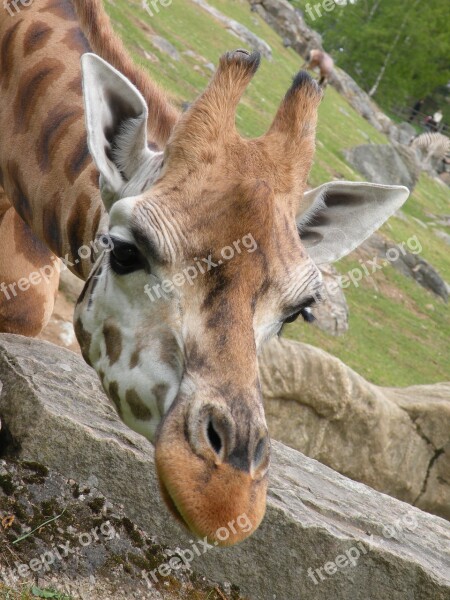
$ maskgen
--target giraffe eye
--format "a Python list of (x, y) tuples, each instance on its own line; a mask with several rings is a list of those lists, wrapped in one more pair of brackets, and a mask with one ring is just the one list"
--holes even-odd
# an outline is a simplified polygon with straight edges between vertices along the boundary
[(310, 307), (305, 307), (300, 310), (284, 320), (284, 324), (291, 323), (297, 320), (297, 319), (300, 315), (306, 322), (310, 323), (315, 321), (315, 318)]
[(124, 275), (144, 268), (144, 260), (140, 252), (133, 244), (115, 239), (113, 239), (113, 247), (110, 253), (110, 265), (114, 272), (120, 275)]
[(314, 298), (308, 298), (295, 312), (283, 321), (283, 325), (285, 324), (294, 322), (300, 315), (306, 322), (311, 323), (315, 321), (315, 318), (312, 312), (311, 308), (316, 302)]

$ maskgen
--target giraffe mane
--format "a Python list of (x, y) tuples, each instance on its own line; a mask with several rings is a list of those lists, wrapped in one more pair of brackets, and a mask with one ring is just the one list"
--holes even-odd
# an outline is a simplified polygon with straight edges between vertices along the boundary
[(151, 109), (153, 118), (149, 120), (148, 129), (149, 139), (160, 147), (164, 147), (180, 115), (179, 111), (169, 102), (167, 96), (142, 68), (138, 67), (133, 61), (127, 52), (122, 41), (113, 29), (109, 18), (104, 8), (102, 0), (72, 0), (83, 32), (88, 40), (92, 50), (112, 65), (124, 75), (139, 89), (147, 104)]

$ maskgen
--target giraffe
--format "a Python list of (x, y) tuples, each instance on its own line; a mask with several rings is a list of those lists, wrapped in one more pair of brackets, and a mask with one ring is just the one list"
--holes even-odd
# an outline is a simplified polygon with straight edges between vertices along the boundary
[[(47, 266), (54, 256), (64, 257), (71, 270), (85, 281), (74, 315), (75, 330), (85, 361), (96, 370), (106, 392), (124, 422), (154, 443), (156, 469), (163, 498), (176, 519), (193, 533), (217, 545), (234, 545), (255, 531), (264, 516), (270, 459), (270, 445), (257, 370), (257, 353), (265, 341), (278, 333), (283, 324), (300, 316), (309, 319), (309, 310), (323, 293), (319, 264), (340, 259), (365, 239), (402, 205), (409, 193), (404, 187), (335, 181), (305, 192), (315, 146), (315, 131), (321, 90), (306, 72), (296, 74), (267, 132), (257, 139), (244, 139), (235, 128), (235, 112), (241, 97), (259, 67), (259, 54), (240, 50), (224, 54), (208, 87), (181, 117), (157, 86), (132, 64), (111, 27), (100, 0), (42, 0), (22, 8), (14, 17), (4, 14), (0, 22), (0, 169), (4, 214), (0, 239), (10, 234), (9, 260), (0, 262), (11, 282)], [(18, 305), (0, 296), (0, 329), (34, 335), (50, 312), (58, 275), (20, 291), (19, 302), (38, 305), (21, 316)], [(239, 531), (234, 524), (242, 515), (252, 526)], [(179, 280), (195, 265), (197, 278)], [(93, 247), (89, 256), (79, 254), (80, 247)], [(106, 240), (102, 248), (95, 248), (91, 241)]]
[(301, 68), (305, 68), (309, 70), (313, 70), (319, 67), (320, 75), (318, 83), (324, 89), (325, 89), (332, 73), (334, 68), (334, 62), (331, 56), (325, 52), (317, 49), (313, 49), (308, 54), (305, 62)]
[(439, 132), (425, 132), (411, 139), (408, 145), (421, 155), (423, 150), (425, 154), (423, 161), (423, 165), (426, 167), (430, 167), (432, 158), (440, 160), (444, 160), (446, 156), (450, 153), (450, 138), (447, 136)]

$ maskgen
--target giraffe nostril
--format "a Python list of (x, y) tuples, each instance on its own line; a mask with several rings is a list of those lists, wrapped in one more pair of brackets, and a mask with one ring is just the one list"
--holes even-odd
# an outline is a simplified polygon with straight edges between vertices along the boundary
[(207, 434), (208, 440), (212, 448), (216, 454), (220, 455), (223, 446), (221, 437), (214, 427), (212, 420), (210, 420), (208, 424), (207, 430)]
[(228, 408), (222, 405), (209, 403), (202, 406), (197, 410), (188, 411), (187, 420), (187, 429), (185, 429), (185, 438), (193, 451), (208, 460), (212, 460), (217, 465), (224, 462), (229, 454), (233, 450), (235, 442), (236, 426), (233, 418)]
[(270, 444), (268, 435), (264, 435), (258, 442), (256, 446), (253, 458), (253, 468), (256, 469), (263, 468), (267, 465), (268, 461)]

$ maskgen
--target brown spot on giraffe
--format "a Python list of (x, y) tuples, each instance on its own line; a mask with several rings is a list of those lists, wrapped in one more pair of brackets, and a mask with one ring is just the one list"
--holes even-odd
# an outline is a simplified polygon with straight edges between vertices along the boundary
[(172, 366), (178, 368), (180, 361), (180, 350), (176, 338), (168, 331), (161, 334), (160, 341), (161, 348), (160, 353), (160, 359), (163, 364), (167, 364)]
[(25, 36), (23, 43), (24, 53), (24, 57), (43, 48), (48, 41), (48, 39), (52, 34), (52, 28), (42, 21), (32, 22), (27, 30)]
[(85, 193), (81, 193), (77, 198), (76, 202), (72, 208), (67, 221), (67, 235), (72, 256), (79, 261), (74, 267), (81, 275), (82, 271), (82, 263), (79, 258), (79, 250), (84, 244), (85, 238), (84, 238), (87, 226), (87, 217), (89, 213), (89, 209), (91, 204), (91, 198)]
[[(26, 223), (20, 219), (15, 219), (14, 235), (15, 247), (29, 263), (37, 268), (49, 261), (49, 252), (48, 247), (41, 242), (36, 236), (32, 235), (32, 231)], [(53, 262), (49, 266), (53, 267)]]
[(143, 421), (147, 421), (152, 418), (152, 414), (150, 410), (144, 403), (137, 392), (132, 389), (126, 391), (125, 399), (132, 413), (135, 418)]
[(54, 0), (39, 10), (42, 12), (52, 14), (56, 16), (65, 21), (76, 21), (77, 18), (74, 6), (70, 0)]
[[(83, 357), (87, 364), (91, 365), (89, 357), (89, 350), (91, 345), (92, 337), (90, 333), (85, 330), (81, 320), (77, 319), (74, 323), (74, 329), (76, 336), (79, 341)], [(104, 375), (101, 378), (103, 381)]]
[(43, 58), (36, 65), (24, 72), (20, 79), (14, 106), (14, 111), (16, 127), (15, 128), (16, 133), (22, 133), (27, 131), (29, 127), (37, 106), (45, 97), (44, 91), (50, 87), (64, 73), (65, 69), (64, 65), (61, 61), (54, 58)]
[(12, 190), (12, 194), (10, 194), (12, 203), (18, 213), (25, 223), (30, 224), (32, 221), (32, 211), (30, 202), (21, 171), (17, 162), (10, 160), (7, 165), (8, 181)]
[(101, 206), (97, 207), (97, 208), (92, 220), (91, 240), (95, 239), (99, 229), (100, 220), (103, 212)]
[[(217, 267), (209, 273), (209, 289), (202, 305), (202, 310), (206, 311), (210, 310), (217, 300), (222, 301), (226, 300), (222, 294), (233, 285), (233, 278), (226, 271), (224, 267)], [(214, 262), (217, 264), (217, 258)]]
[(122, 418), (123, 418), (123, 414), (122, 410), (120, 397), (118, 391), (118, 384), (116, 381), (112, 381), (109, 385), (108, 392), (108, 394), (110, 398), (113, 402), (116, 408), (118, 415)]
[(8, 301), (0, 303), (0, 323), (1, 331), (7, 333), (19, 333), (22, 335), (33, 337), (39, 334), (45, 319), (46, 307), (44, 294), (40, 294), (36, 289), (32, 287), (26, 292), (20, 291), (17, 286), (18, 281), (3, 281), (7, 287), (10, 298)]
[(106, 353), (109, 359), (111, 366), (115, 364), (119, 359), (121, 355), (122, 351), (122, 337), (120, 329), (116, 325), (113, 319), (107, 319), (103, 326), (103, 333), (105, 341), (106, 349)]
[(82, 79), (80, 75), (78, 75), (71, 81), (70, 81), (67, 87), (68, 91), (73, 92), (77, 95), (81, 97), (82, 95)]
[(57, 155), (59, 147), (66, 137), (68, 128), (79, 119), (83, 119), (83, 110), (79, 107), (66, 105), (64, 102), (60, 102), (48, 115), (42, 126), (36, 152), (40, 167), (44, 173), (51, 169), (52, 161)]
[(130, 359), (129, 367), (130, 369), (134, 369), (139, 364), (140, 358), (140, 350), (141, 349), (137, 348), (132, 352)]
[[(98, 187), (99, 183), (99, 174), (96, 168), (91, 168), (90, 179), (91, 183), (93, 186)], [(99, 207), (100, 209), (102, 208), (100, 207)]]
[(11, 26), (6, 32), (3, 37), (0, 50), (0, 65), (2, 77), (2, 88), (8, 88), (10, 80), (14, 67), (14, 44), (19, 28), (24, 20), (21, 18)]
[(83, 112), (81, 108), (77, 106), (67, 106), (64, 102), (60, 102), (48, 115), (42, 126), (36, 150), (40, 168), (44, 171), (51, 169), (53, 159), (58, 151), (60, 145), (67, 137), (69, 127), (79, 119), (83, 119)]
[[(218, 301), (214, 307), (214, 310), (210, 310), (210, 315), (207, 320), (206, 324), (207, 328), (214, 329), (220, 328), (224, 326), (225, 323), (227, 327), (232, 327), (234, 321), (232, 308), (226, 298), (221, 297)], [(223, 343), (219, 345), (223, 345)]]
[(209, 363), (208, 359), (205, 352), (201, 350), (197, 341), (195, 338), (186, 340), (186, 362), (191, 372), (200, 372), (203, 370), (208, 369)]
[(91, 164), (91, 160), (86, 138), (84, 135), (75, 145), (73, 152), (71, 154), (67, 159), (65, 163), (65, 173), (70, 183), (74, 184), (76, 180), (83, 171), (85, 169)]
[(70, 50), (74, 50), (81, 53), (90, 52), (91, 50), (90, 46), (85, 36), (78, 26), (76, 26), (69, 30), (66, 34), (64, 38), (64, 42)]
[(46, 241), (48, 245), (56, 255), (60, 257), (63, 253), (62, 238), (62, 233), (60, 229), (60, 224), (62, 216), (62, 201), (60, 193), (56, 192), (53, 196), (50, 201), (46, 203), (43, 209), (43, 230)]

